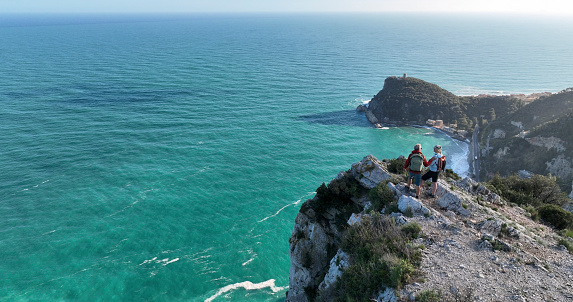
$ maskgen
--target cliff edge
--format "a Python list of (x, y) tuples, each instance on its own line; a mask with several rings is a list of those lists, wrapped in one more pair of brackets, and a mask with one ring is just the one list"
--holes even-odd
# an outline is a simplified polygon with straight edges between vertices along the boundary
[(506, 201), (484, 185), (470, 180), (439, 179), (436, 197), (430, 197), (424, 192), (419, 199), (411, 196), (404, 182), (405, 177), (400, 174), (402, 167), (392, 161), (380, 161), (370, 154), (346, 171), (341, 172), (327, 185), (323, 183), (317, 190), (316, 196), (303, 204), (296, 218), (290, 241), (289, 254), (291, 261), (287, 301), (572, 301), (573, 295), (573, 257), (568, 249), (573, 242), (570, 237), (559, 235), (549, 226), (533, 220), (527, 211)]

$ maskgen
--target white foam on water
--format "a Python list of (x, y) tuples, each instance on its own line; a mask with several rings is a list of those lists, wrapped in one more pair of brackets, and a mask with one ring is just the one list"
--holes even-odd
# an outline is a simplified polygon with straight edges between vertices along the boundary
[(269, 287), (274, 293), (279, 292), (288, 288), (289, 287), (276, 287), (274, 278), (269, 280), (255, 284), (249, 281), (242, 282), (228, 285), (218, 290), (216, 294), (212, 296), (205, 300), (205, 302), (210, 302), (219, 296), (230, 291), (240, 288), (244, 288), (246, 290), (257, 290)]
[(469, 176), (469, 164), (468, 160), (469, 150), (469, 145), (466, 143), (455, 141), (459, 148), (464, 151), (461, 153), (456, 153), (451, 156), (451, 163), (452, 161), (451, 169), (456, 173), (463, 178)]
[(243, 263), (242, 266), (245, 266), (252, 262), (256, 257), (256, 253), (255, 256), (254, 256), (250, 259)]
[(154, 258), (147, 260), (146, 260), (139, 264), (139, 266), (146, 264), (152, 263), (161, 264), (164, 266), (176, 262), (180, 260), (180, 258), (175, 258), (170, 260), (169, 258), (166, 258), (158, 260), (157, 261), (158, 257), (154, 257)]
[(285, 205), (274, 214), (270, 216), (266, 217), (259, 221), (257, 222), (259, 223), (263, 222), (269, 219), (278, 215), (281, 211), (290, 206), (293, 206), (298, 204), (304, 199), (305, 201), (310, 194), (315, 194), (315, 192), (309, 192), (299, 199), (293, 203)]

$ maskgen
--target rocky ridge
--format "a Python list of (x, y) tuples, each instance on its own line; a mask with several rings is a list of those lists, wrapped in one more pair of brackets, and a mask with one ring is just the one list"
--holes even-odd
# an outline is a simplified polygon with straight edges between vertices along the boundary
[(332, 182), (337, 182), (337, 186), (347, 185), (349, 180), (357, 182), (360, 190), (345, 202), (338, 201), (330, 205), (316, 206), (317, 196), (303, 204), (296, 218), (290, 241), (289, 255), (291, 263), (287, 301), (329, 301), (336, 290), (337, 283), (347, 267), (353, 263), (353, 258), (341, 249), (342, 238), (349, 225), (362, 223), (365, 218), (376, 214), (369, 210), (373, 206), (366, 191), (390, 180), (387, 184), (394, 193), (394, 197), (398, 202), (398, 211), (383, 214), (393, 218), (398, 226), (414, 222), (421, 227), (423, 236), (414, 240), (412, 244), (424, 246), (421, 264), (418, 269), (419, 277), (400, 288), (381, 287), (379, 293), (372, 299), (378, 301), (414, 301), (422, 292), (439, 291), (446, 297), (460, 296), (469, 292), (467, 301), (573, 301), (573, 257), (564, 246), (557, 244), (558, 237), (551, 228), (532, 220), (522, 208), (509, 205), (496, 194), (489, 191), (486, 187), (467, 178), (460, 181), (439, 179), (436, 198), (430, 198), (425, 192), (419, 199), (409, 196), (403, 182), (397, 182), (398, 176), (388, 172), (388, 164), (370, 155), (358, 163), (353, 164), (351, 169), (340, 173)]

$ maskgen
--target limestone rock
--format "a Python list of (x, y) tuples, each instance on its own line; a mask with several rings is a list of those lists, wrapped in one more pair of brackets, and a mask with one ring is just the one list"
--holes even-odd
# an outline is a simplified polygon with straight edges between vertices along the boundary
[(455, 184), (462, 189), (468, 192), (474, 192), (475, 188), (479, 187), (478, 186), (478, 183), (474, 180), (468, 177), (467, 177), (459, 181)]
[(401, 196), (398, 201), (398, 207), (399, 209), (402, 213), (406, 213), (410, 208), (414, 215), (426, 215), (430, 214), (430, 210), (426, 207), (420, 202), (414, 198), (409, 196)]
[(463, 207), (463, 200), (457, 193), (449, 192), (437, 200), (438, 205), (442, 208), (448, 210), (455, 212), (460, 215), (465, 216), (470, 216), (471, 212)]
[(498, 194), (494, 193), (491, 193), (487, 195), (487, 201), (490, 203), (498, 205), (504, 205), (506, 204), (501, 198)]
[(347, 222), (349, 224), (347, 225), (351, 225), (360, 224), (362, 221), (364, 216), (367, 216), (364, 214), (359, 214), (353, 213)]
[(364, 188), (371, 189), (382, 182), (391, 179), (392, 175), (388, 172), (384, 164), (375, 157), (371, 155), (368, 155), (359, 162), (352, 165), (351, 171), (352, 175)]
[(385, 302), (398, 302), (398, 298), (395, 293), (395, 289), (391, 288), (386, 288), (384, 292), (380, 292), (376, 301)]
[(330, 266), (328, 272), (318, 287), (320, 292), (323, 292), (327, 290), (336, 283), (337, 279), (341, 277), (343, 272), (350, 264), (350, 258), (348, 254), (339, 249), (336, 255), (332, 258), (330, 262)]
[(408, 221), (408, 219), (400, 213), (393, 213), (389, 215), (392, 217), (394, 217), (395, 220), (397, 225), (405, 225)]
[(495, 237), (497, 237), (501, 231), (503, 223), (498, 220), (494, 219), (492, 220), (486, 220), (478, 224), (478, 227), (482, 232), (490, 234)]
[(330, 221), (317, 220), (318, 215), (309, 207), (303, 205), (299, 213), (295, 219), (295, 223), (290, 240), (290, 245), (289, 254), (291, 261), (291, 265), (289, 275), (289, 290), (287, 294), (287, 300), (290, 301), (304, 302), (308, 301), (305, 291), (305, 287), (318, 287), (317, 282), (321, 282), (321, 277), (325, 275), (329, 268), (330, 259), (328, 253), (328, 247), (334, 246), (338, 246), (341, 236), (338, 232), (335, 224)]
[(493, 134), (493, 138), (497, 139), (504, 138), (505, 138), (506, 134), (506, 132), (504, 130), (500, 129), (495, 129)]
[(532, 177), (533, 175), (533, 173), (529, 171), (523, 170), (519, 170), (518, 173), (518, 177), (521, 179), (528, 179)]

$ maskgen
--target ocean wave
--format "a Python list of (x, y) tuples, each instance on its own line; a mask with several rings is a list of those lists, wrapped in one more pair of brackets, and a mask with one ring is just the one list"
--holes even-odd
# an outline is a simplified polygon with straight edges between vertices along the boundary
[(316, 193), (314, 192), (310, 192), (308, 193), (296, 201), (292, 203), (286, 205), (281, 208), (274, 214), (270, 216), (266, 217), (259, 221), (257, 222), (259, 223), (263, 222), (278, 215), (281, 211), (290, 206), (293, 206), (299, 204), (302, 200), (306, 200), (309, 195), (314, 194)]
[(225, 286), (217, 291), (217, 293), (204, 301), (206, 302), (210, 302), (219, 296), (223, 294), (236, 289), (243, 288), (246, 290), (257, 290), (267, 288), (267, 287), (271, 289), (273, 293), (276, 293), (284, 290), (289, 287), (276, 287), (274, 278), (266, 281), (259, 283), (253, 283), (249, 281), (246, 281)]

